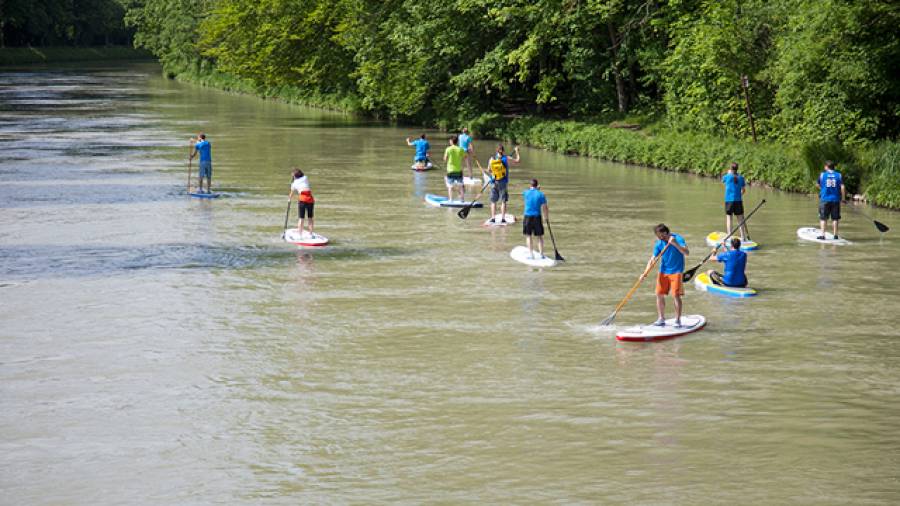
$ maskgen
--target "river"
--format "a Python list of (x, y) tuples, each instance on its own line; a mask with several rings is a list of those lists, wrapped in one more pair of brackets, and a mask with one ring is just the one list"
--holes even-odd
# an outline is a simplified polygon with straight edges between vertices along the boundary
[[(488, 213), (476, 209), (463, 221), (453, 211), (424, 206), (423, 193), (444, 191), (439, 172), (411, 173), (412, 150), (403, 141), (418, 130), (166, 81), (155, 64), (0, 69), (0, 503), (9, 505), (414, 503), (895, 504), (900, 501), (900, 284), (899, 215), (880, 209), (863, 209), (897, 229), (881, 237), (868, 220), (845, 208), (841, 234), (856, 244), (840, 247), (798, 242), (796, 228), (817, 223), (815, 199), (752, 186), (745, 197), (749, 205), (768, 200), (748, 225), (762, 248), (750, 254), (748, 273), (759, 297), (729, 300), (686, 287), (686, 312), (707, 315), (707, 329), (682, 339), (652, 344), (620, 343), (600, 324), (636, 279), (650, 255), (653, 225), (664, 221), (688, 240), (691, 266), (706, 254), (705, 234), (723, 228), (721, 185), (714, 180), (522, 148), (522, 165), (512, 167), (511, 210), (520, 216), (526, 180), (537, 176), (547, 195), (557, 247), (567, 261), (555, 269), (533, 270), (511, 260), (507, 252), (521, 241), (521, 226), (490, 230), (479, 226)], [(316, 229), (333, 241), (324, 251), (301, 251), (280, 241), (292, 165), (305, 169), (316, 196)], [(212, 201), (185, 197), (188, 138), (205, 130), (213, 145), (214, 185), (224, 196)], [(648, 280), (615, 320), (621, 326), (655, 319), (653, 284)], [(486, 160), (492, 143), (476, 138), (476, 151)], [(434, 152), (446, 136), (431, 131)]]

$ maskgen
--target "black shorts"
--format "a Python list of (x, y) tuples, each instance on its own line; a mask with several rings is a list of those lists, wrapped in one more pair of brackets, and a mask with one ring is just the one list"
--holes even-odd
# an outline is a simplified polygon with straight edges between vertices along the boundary
[(544, 233), (542, 222), (542, 216), (524, 216), (523, 223), (523, 235), (531, 235), (541, 237)]
[(735, 201), (731, 202), (725, 202), (725, 215), (737, 215), (739, 216), (744, 214), (743, 204), (742, 201)]
[(841, 219), (840, 208), (840, 204), (839, 200), (838, 202), (819, 202), (819, 220), (825, 220), (830, 219), (834, 221), (837, 221)]
[(724, 281), (721, 274), (714, 270), (711, 274), (710, 278), (713, 283), (714, 284), (722, 286), (728, 286), (738, 288), (745, 288), (748, 283), (746, 282), (742, 285), (727, 285)]
[(304, 217), (313, 218), (314, 216), (314, 203), (306, 203), (298, 201), (298, 212), (299, 218), (303, 219)]

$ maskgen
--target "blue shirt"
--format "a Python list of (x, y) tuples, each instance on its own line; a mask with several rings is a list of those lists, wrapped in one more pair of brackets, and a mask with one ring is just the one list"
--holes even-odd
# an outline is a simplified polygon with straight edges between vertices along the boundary
[(524, 202), (524, 216), (530, 216), (537, 217), (541, 216), (541, 206), (547, 203), (544, 193), (535, 188), (529, 188), (523, 192)]
[(841, 192), (840, 188), (843, 183), (841, 174), (837, 171), (828, 171), (826, 170), (820, 174), (819, 178), (820, 192), (820, 200), (823, 202), (840, 202), (841, 198)]
[(745, 187), (745, 180), (743, 176), (738, 174), (733, 174), (729, 172), (723, 176), (722, 181), (725, 186), (725, 202), (738, 202), (742, 201), (742, 194), (741, 190)]
[[(677, 249), (673, 246), (669, 246), (665, 251), (660, 262), (660, 272), (664, 274), (675, 274), (684, 272), (684, 255)], [(660, 254), (667, 244), (664, 241), (657, 239), (654, 246), (653, 255), (654, 257)], [(687, 247), (685, 240), (679, 234), (669, 234), (674, 237), (676, 242), (683, 248)]]
[(725, 264), (724, 274), (722, 279), (726, 286), (745, 286), (747, 282), (745, 274), (745, 269), (747, 258), (747, 254), (739, 250), (729, 250), (729, 251), (718, 254), (716, 258), (720, 262)]
[(471, 141), (472, 140), (470, 136), (464, 133), (463, 133), (458, 136), (458, 145), (465, 150), (468, 151), (469, 145)]
[(430, 145), (427, 140), (419, 138), (411, 143), (416, 148), (415, 160), (425, 160), (427, 157), (427, 153), (430, 149)]
[(206, 140), (203, 140), (196, 143), (195, 146), (196, 151), (199, 152), (199, 161), (211, 161), (211, 147), (210, 142)]

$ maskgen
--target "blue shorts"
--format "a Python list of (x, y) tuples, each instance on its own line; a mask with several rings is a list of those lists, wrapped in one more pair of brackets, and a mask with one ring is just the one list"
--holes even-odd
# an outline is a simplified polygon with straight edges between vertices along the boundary
[(199, 161), (199, 178), (204, 178), (211, 179), (212, 168), (212, 164), (210, 160)]
[(458, 174), (449, 174), (445, 177), (445, 181), (447, 186), (459, 185), (463, 185), (463, 177), (462, 172)]

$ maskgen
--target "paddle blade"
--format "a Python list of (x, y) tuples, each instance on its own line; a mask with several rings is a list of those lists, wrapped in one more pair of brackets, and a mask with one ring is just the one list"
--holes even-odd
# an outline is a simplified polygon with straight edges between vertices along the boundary
[(471, 209), (471, 206), (466, 206), (458, 211), (457, 215), (462, 219), (466, 219)]
[(879, 232), (884, 233), (889, 232), (890, 228), (884, 224), (876, 220), (873, 220), (875, 226), (878, 230)]
[(691, 280), (700, 266), (698, 263), (698, 265), (687, 271), (683, 274), (683, 282), (687, 282)]
[(614, 321), (616, 316), (616, 312), (613, 312), (612, 314), (607, 317), (607, 318), (600, 322), (600, 326), (611, 326)]
[(559, 254), (557, 250), (555, 250), (555, 260), (560, 261), (565, 261), (565, 259)]

